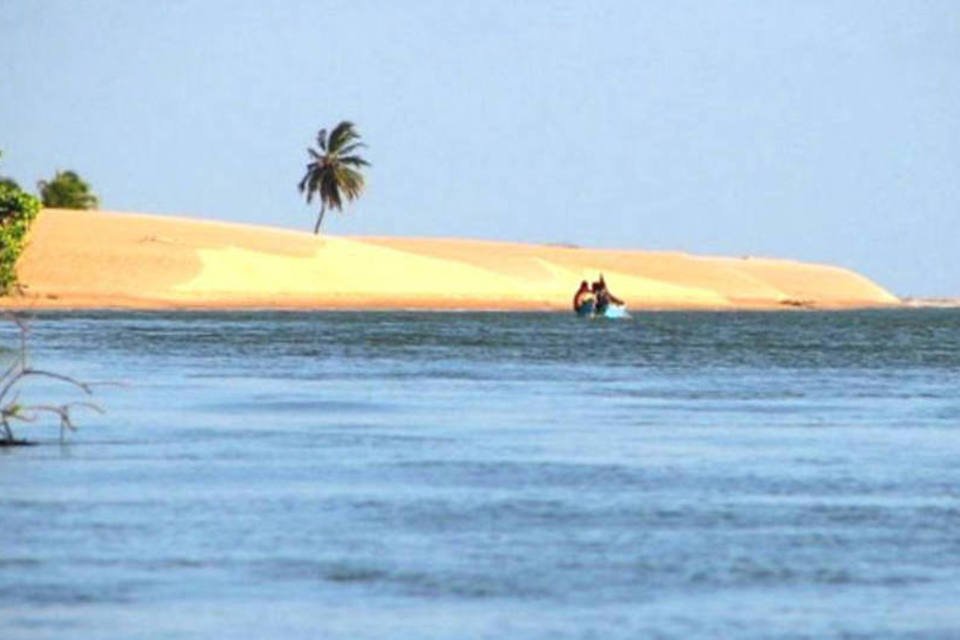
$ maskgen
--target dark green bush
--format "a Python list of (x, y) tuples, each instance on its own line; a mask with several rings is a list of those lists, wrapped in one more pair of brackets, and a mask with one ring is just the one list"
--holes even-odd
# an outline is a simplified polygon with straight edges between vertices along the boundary
[(40, 203), (37, 198), (9, 184), (0, 183), (0, 295), (8, 294), (16, 284), (16, 263), (24, 247), (27, 231), (40, 210)]
[(86, 209), (95, 209), (100, 205), (97, 197), (92, 191), (89, 185), (75, 171), (58, 171), (50, 181), (39, 181), (38, 186), (39, 195), (44, 207), (85, 210)]

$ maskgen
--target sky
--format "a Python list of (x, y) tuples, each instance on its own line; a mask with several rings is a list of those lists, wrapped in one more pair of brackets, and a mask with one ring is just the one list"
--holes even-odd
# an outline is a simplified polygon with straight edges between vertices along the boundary
[(0, 172), (29, 187), (58, 170), (74, 169), (91, 184), (106, 210), (150, 212), (311, 230), (316, 214), (296, 190), (318, 129), (351, 119), (368, 145), (367, 190), (360, 200), (324, 221), (324, 231), (339, 235), (402, 235), (460, 237), (688, 252), (700, 254), (770, 256), (840, 265), (857, 270), (902, 296), (960, 296), (960, 2), (898, 1), (595, 2), (412, 0), (398, 2), (0, 0)]

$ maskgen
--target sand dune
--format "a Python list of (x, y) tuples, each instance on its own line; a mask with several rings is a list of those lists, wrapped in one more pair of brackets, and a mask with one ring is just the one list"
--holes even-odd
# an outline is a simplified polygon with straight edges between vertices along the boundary
[(472, 240), (325, 236), (263, 227), (151, 215), (44, 209), (31, 231), (28, 246), (17, 267), (23, 294), (0, 299), (0, 306), (11, 308), (286, 308), (566, 310), (579, 281), (603, 273), (611, 289), (633, 308), (688, 308), (711, 309), (808, 307), (837, 308), (899, 304), (897, 298), (864, 277), (842, 268), (781, 260), (699, 257), (678, 253), (588, 249)]

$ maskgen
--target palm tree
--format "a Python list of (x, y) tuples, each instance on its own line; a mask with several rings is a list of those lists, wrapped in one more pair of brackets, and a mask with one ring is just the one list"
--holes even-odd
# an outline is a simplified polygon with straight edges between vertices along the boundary
[(306, 172), (298, 186), (300, 192), (306, 194), (306, 202), (310, 204), (315, 194), (319, 196), (321, 206), (314, 233), (318, 234), (327, 207), (342, 211), (343, 195), (349, 201), (355, 200), (362, 193), (364, 186), (364, 176), (357, 170), (370, 164), (355, 152), (366, 145), (359, 141), (360, 137), (350, 121), (342, 121), (327, 135), (327, 130), (321, 129), (316, 137), (319, 150), (307, 148), (311, 161), (306, 168)]

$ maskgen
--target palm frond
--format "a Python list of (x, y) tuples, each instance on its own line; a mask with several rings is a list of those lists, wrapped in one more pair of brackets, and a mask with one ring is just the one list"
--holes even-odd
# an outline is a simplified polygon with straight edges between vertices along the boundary
[(318, 162), (312, 162), (306, 165), (304, 176), (298, 184), (298, 189), (302, 194), (307, 188), (312, 175), (318, 170), (320, 166)]
[(346, 156), (338, 159), (340, 164), (359, 167), (366, 166), (370, 166), (370, 163), (364, 159), (358, 156)]
[(367, 147), (366, 143), (360, 142), (353, 142), (355, 143), (348, 144), (344, 147), (338, 150), (338, 155), (342, 156), (351, 154), (358, 149)]
[(356, 200), (362, 192), (365, 185), (363, 176), (359, 172), (344, 166), (339, 166), (336, 171), (336, 179), (348, 201)]
[(338, 210), (342, 210), (342, 201), (340, 193), (340, 186), (337, 182), (335, 172), (332, 171), (325, 174), (321, 180), (320, 189), (321, 196), (328, 206)]
[(314, 196), (319, 194), (322, 200), (322, 193), (319, 193), (319, 185), (322, 179), (323, 171), (318, 170), (311, 173), (307, 185), (307, 203), (310, 204)]
[(332, 153), (339, 153), (343, 147), (354, 140), (359, 139), (359, 135), (355, 131), (353, 122), (347, 121), (341, 121), (334, 129), (331, 133), (328, 140), (328, 150)]
[(317, 135), (317, 141), (318, 145), (323, 151), (327, 151), (327, 133), (326, 129), (320, 129)]

